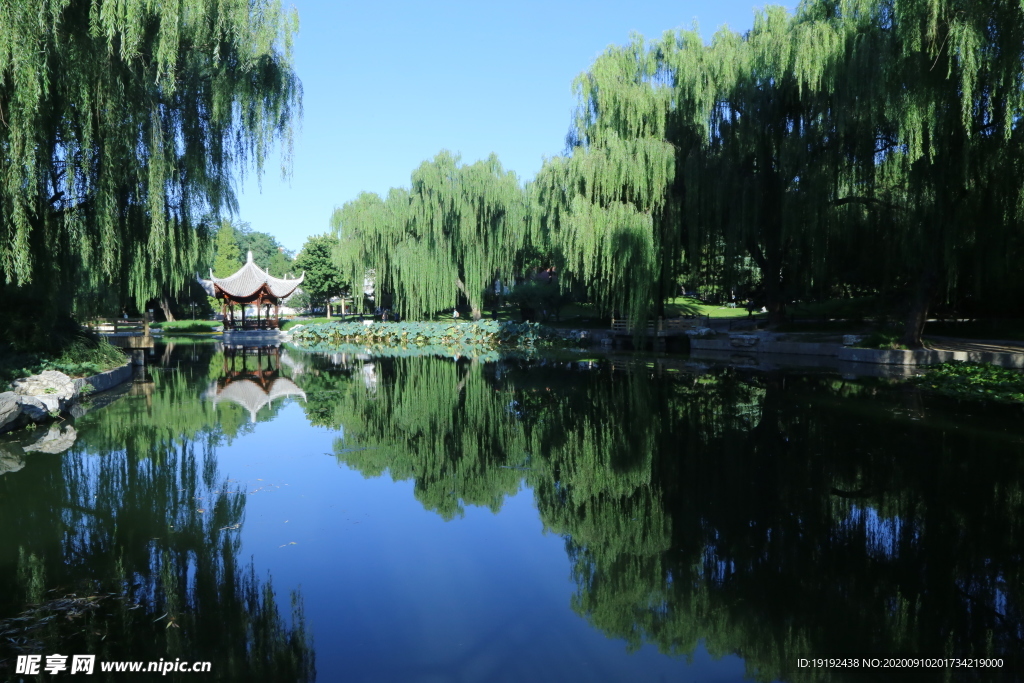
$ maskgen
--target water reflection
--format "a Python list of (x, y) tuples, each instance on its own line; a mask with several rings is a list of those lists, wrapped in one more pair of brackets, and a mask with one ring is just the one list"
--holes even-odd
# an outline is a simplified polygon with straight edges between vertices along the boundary
[(796, 669), (797, 657), (818, 655), (1003, 657), (1003, 670), (951, 672), (949, 680), (1014, 680), (1024, 635), (1021, 609), (1023, 481), (1021, 410), (932, 400), (881, 380), (860, 382), (687, 363), (511, 358), (497, 362), (437, 357), (372, 357), (359, 352), (316, 355), (281, 349), (233, 349), (211, 344), (164, 348), (164, 366), (150, 369), (151, 384), (75, 421), (75, 444), (61, 456), (37, 452), (0, 460), (0, 579), (10, 590), (0, 597), (0, 621), (66, 594), (102, 596), (104, 606), (18, 635), (15, 648), (95, 653), (112, 659), (209, 658), (222, 680), (309, 680), (314, 658), (297, 595), (294, 614), (282, 614), (270, 583), (240, 560), (239, 528), (245, 523), (246, 497), (219, 469), (217, 450), (277, 417), (288, 402), (296, 403), (310, 425), (338, 429), (334, 457), (367, 476), (414, 482), (413, 494), (423, 507), (450, 521), (477, 505), (499, 513), (509, 498), (528, 488), (545, 529), (562, 537), (574, 592), (567, 607), (629, 652), (651, 644), (665, 654), (691, 658), (703, 646), (714, 655), (738, 654), (755, 680), (880, 680), (883, 674)]
[(691, 655), (701, 641), (714, 654), (739, 653), (757, 680), (846, 680), (850, 673), (797, 670), (797, 657), (822, 654), (1003, 657), (1008, 665), (999, 672), (959, 671), (952, 680), (1012, 680), (1024, 636), (1020, 599), (1024, 469), (1020, 408), (981, 407), (979, 415), (963, 415), (965, 407), (878, 382), (856, 383), (832, 378), (743, 373), (725, 368), (665, 373), (640, 365), (625, 373), (606, 362), (596, 371), (587, 363), (519, 360), (487, 364), (436, 358), (375, 360), (372, 390), (354, 365), (339, 374), (322, 369), (304, 376), (309, 420), (344, 430), (335, 447), (338, 459), (368, 475), (414, 480), (416, 499), (448, 520), (459, 515), (467, 504), (495, 509), (524, 484), (532, 488), (544, 526), (563, 536), (577, 589), (571, 607), (596, 627), (636, 649), (647, 642), (670, 654)]
[[(292, 594), (292, 614), (281, 614), (270, 578), (262, 579), (239, 556), (238, 530), (245, 518), (245, 492), (218, 472), (217, 449), (248, 428), (245, 412), (238, 406), (213, 407), (197, 399), (221, 361), (215, 347), (188, 348), (192, 362), (173, 370), (179, 355), (165, 351), (171, 369), (153, 369), (151, 391), (123, 391), (120, 399), (75, 421), (78, 440), (60, 456), (33, 452), (23, 467), (0, 478), (0, 599), (0, 678), (13, 678), (14, 655), (27, 652), (96, 654), (99, 660), (212, 661), (211, 680), (261, 680), (306, 681), (315, 678), (312, 648), (305, 629), (300, 596)], [(167, 680), (184, 680), (188, 676), (169, 674)]]
[[(289, 377), (281, 375), (282, 353), (280, 346), (249, 346), (224, 344), (222, 348), (223, 364), (223, 375), (212, 383), (205, 396), (216, 405), (222, 401), (229, 401), (241, 406), (250, 414), (250, 423), (256, 423), (259, 411), (278, 399), (295, 396), (305, 400), (305, 394)], [(299, 366), (289, 359), (285, 351), (283, 358), (290, 363), (286, 367), (294, 371)]]

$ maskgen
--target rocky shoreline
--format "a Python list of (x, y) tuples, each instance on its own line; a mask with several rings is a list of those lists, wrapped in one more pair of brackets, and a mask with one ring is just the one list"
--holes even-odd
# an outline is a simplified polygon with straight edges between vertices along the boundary
[(107, 390), (131, 378), (131, 364), (127, 363), (122, 366), (90, 377), (74, 379), (63, 373), (51, 370), (12, 382), (10, 391), (0, 393), (0, 434), (36, 424), (48, 423), (67, 413), (76, 418), (79, 412), (84, 413), (80, 404), (81, 397), (90, 393)]
[[(64, 414), (79, 418), (88, 411), (80, 399), (95, 392), (108, 390), (131, 379), (133, 371), (129, 362), (123, 366), (86, 378), (73, 379), (63, 373), (51, 371), (13, 382), (11, 391), (0, 393), (0, 434), (19, 430), (0, 439), (0, 475), (21, 470), (25, 465), (24, 456), (29, 453), (59, 454), (70, 448), (78, 438), (74, 425), (63, 421)], [(49, 427), (45, 432), (36, 428), (38, 424), (49, 423)]]

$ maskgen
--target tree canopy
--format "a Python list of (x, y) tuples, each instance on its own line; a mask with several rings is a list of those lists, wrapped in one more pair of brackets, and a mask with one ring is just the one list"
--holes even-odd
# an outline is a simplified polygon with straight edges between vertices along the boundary
[(234, 207), (233, 177), (249, 165), (261, 173), (270, 146), (281, 140), (288, 161), (292, 122), (300, 108), (301, 86), (292, 69), (292, 41), (298, 17), (271, 0), (190, 0), (158, 4), (145, 0), (16, 0), (0, 4), (0, 212), (0, 278), (11, 289), (3, 299), (31, 299), (51, 317), (74, 310), (77, 293), (92, 287), (117, 288), (119, 295), (143, 302), (168, 288), (174, 290), (196, 270), (207, 225), (202, 218)]
[(268, 233), (256, 231), (247, 228), (240, 231), (238, 235), (239, 248), (242, 254), (252, 251), (255, 263), (277, 277), (285, 277), (289, 271), (294, 270), (292, 255), (278, 241), (275, 237)]
[(1009, 277), (1021, 254), (1021, 170), (1024, 164), (1020, 125), (1024, 111), (1024, 15), (1015, 7), (959, 1), (820, 0), (801, 4), (794, 16), (775, 6), (757, 13), (753, 29), (741, 35), (723, 28), (707, 45), (695, 31), (670, 32), (650, 43), (636, 35), (628, 45), (610, 48), (575, 82), (580, 104), (569, 136), (569, 155), (549, 160), (536, 181), (538, 239), (546, 239), (561, 255), (571, 276), (585, 280), (595, 301), (640, 319), (661, 303), (672, 281), (701, 272), (714, 272), (728, 287), (743, 277), (756, 281), (757, 294), (778, 322), (787, 300), (853, 290), (895, 293), (905, 301), (907, 345), (918, 346), (926, 312), (933, 302), (1006, 289), (1024, 290)]
[(238, 244), (238, 234), (232, 222), (225, 219), (217, 231), (214, 246), (214, 257), (213, 272), (216, 277), (228, 277), (237, 271), (243, 262), (241, 256), (242, 252)]
[(527, 240), (527, 197), (515, 174), (504, 170), (495, 155), (470, 165), (460, 164), (460, 157), (444, 150), (431, 161), (425, 161), (412, 174), (411, 189), (392, 189), (386, 200), (367, 192), (335, 211), (330, 222), (340, 240), (339, 263), (351, 282), (361, 281), (367, 269), (376, 269), (376, 288), (394, 293), (394, 306), (405, 318), (454, 306), (460, 293), (468, 301), (475, 319), (480, 318), (485, 291), (492, 287), (496, 277), (509, 277)]
[(334, 262), (334, 253), (339, 241), (331, 235), (310, 236), (294, 261), (294, 269), (305, 272), (305, 278), (301, 287), (308, 295), (310, 303), (314, 305), (326, 305), (332, 298), (344, 295), (349, 286), (341, 271)]

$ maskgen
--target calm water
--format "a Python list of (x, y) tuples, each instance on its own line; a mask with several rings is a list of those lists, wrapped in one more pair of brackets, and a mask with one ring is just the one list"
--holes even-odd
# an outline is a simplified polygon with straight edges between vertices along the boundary
[[(146, 377), (73, 422), (74, 444), (61, 453), (23, 452), (43, 431), (0, 444), (0, 677), (13, 680), (17, 652), (97, 654), (99, 660), (210, 660), (212, 673), (151, 677), (110, 674), (109, 680), (530, 681), (886, 681), (884, 672), (801, 670), (799, 657), (908, 655), (1004, 658), (1003, 669), (900, 672), (894, 680), (1015, 680), (1021, 675), (1024, 514), (1024, 413), (1020, 408), (949, 402), (879, 380), (849, 381), (830, 375), (763, 373), (677, 362), (544, 359), (473, 362), (466, 359), (303, 354), (297, 351), (227, 352), (215, 343), (159, 348)], [(27, 620), (11, 619), (38, 605)]]

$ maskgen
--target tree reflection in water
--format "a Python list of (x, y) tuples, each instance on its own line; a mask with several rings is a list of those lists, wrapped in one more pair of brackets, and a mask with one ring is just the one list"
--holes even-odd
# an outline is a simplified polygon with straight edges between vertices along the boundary
[[(13, 673), (13, 656), (19, 652), (96, 654), (98, 660), (175, 660), (212, 662), (211, 680), (308, 681), (315, 677), (312, 647), (305, 629), (299, 595), (292, 594), (292, 614), (286, 618), (279, 613), (272, 585), (239, 560), (238, 528), (244, 519), (245, 493), (221, 477), (217, 470), (216, 448), (250, 428), (248, 414), (238, 405), (216, 408), (197, 399), (222, 363), (211, 346), (184, 349), (198, 361), (209, 358), (210, 374), (201, 363), (183, 366), (178, 372), (152, 371), (153, 390), (136, 392), (77, 421), (79, 439), (71, 450), (60, 455), (34, 455), (33, 465), (13, 477), (0, 477), (0, 570), (6, 590), (0, 598), (0, 617), (14, 617), (28, 605), (36, 607), (29, 622), (8, 618), (1, 622), (8, 632), (0, 653), (2, 678)], [(78, 598), (73, 604), (54, 601), (66, 595)], [(171, 674), (166, 680), (183, 680), (189, 676)]]
[(339, 460), (369, 475), (414, 481), (417, 500), (446, 519), (457, 518), (468, 504), (499, 510), (507, 497), (529, 486), (545, 527), (563, 537), (576, 589), (570, 605), (583, 619), (632, 650), (649, 643), (666, 653), (690, 657), (702, 641), (712, 654), (738, 653), (757, 680), (878, 680), (877, 673), (796, 669), (797, 657), (815, 655), (996, 656), (1008, 661), (1002, 671), (956, 671), (951, 680), (1012, 680), (1018, 669), (1024, 626), (1021, 604), (1022, 435), (1019, 409), (984, 406), (976, 410), (898, 388), (831, 378), (693, 368), (671, 373), (641, 364), (624, 371), (613, 363), (510, 359), (492, 363), (451, 358), (369, 358), (354, 352), (302, 357), (295, 353), (224, 356), (212, 345), (165, 350), (169, 369), (184, 353), (190, 360), (175, 371), (153, 369), (152, 386), (77, 420), (78, 442), (64, 455), (33, 454), (30, 466), (0, 478), (0, 577), (0, 628), (29, 604), (49, 605), (55, 596), (104, 596), (101, 609), (64, 613), (8, 644), (2, 658), (30, 645), (38, 652), (91, 652), (105, 658), (212, 660), (216, 679), (308, 680), (313, 678), (313, 654), (296, 595), (293, 615), (280, 615), (271, 585), (238, 559), (244, 498), (217, 470), (216, 449), (280, 411), (282, 401), (250, 406), (196, 399), (226, 385), (224, 367), (267, 385), (287, 377), (307, 396), (302, 406), (310, 423), (344, 429), (334, 448)]
[(299, 382), (307, 394), (306, 412), (313, 423), (344, 428), (335, 448), (338, 459), (368, 475), (414, 480), (417, 499), (449, 520), (467, 504), (498, 508), (524, 483), (532, 488), (544, 525), (564, 537), (577, 590), (571, 606), (590, 623), (635, 649), (648, 642), (666, 653), (691, 655), (701, 640), (712, 654), (739, 653), (757, 680), (844, 680), (881, 674), (796, 669), (798, 656), (840, 655), (1001, 657), (1008, 661), (1002, 671), (958, 671), (954, 680), (994, 680), (1014, 677), (1024, 633), (1021, 610), (1022, 480), (1020, 410), (982, 406), (985, 416), (959, 416), (965, 407), (879, 383), (854, 383), (826, 377), (742, 373), (731, 369), (665, 373), (643, 366), (624, 373), (604, 364), (512, 360), (490, 364), (440, 358), (373, 359), (373, 385), (365, 381), (365, 363), (349, 355), (336, 369), (317, 357)]

